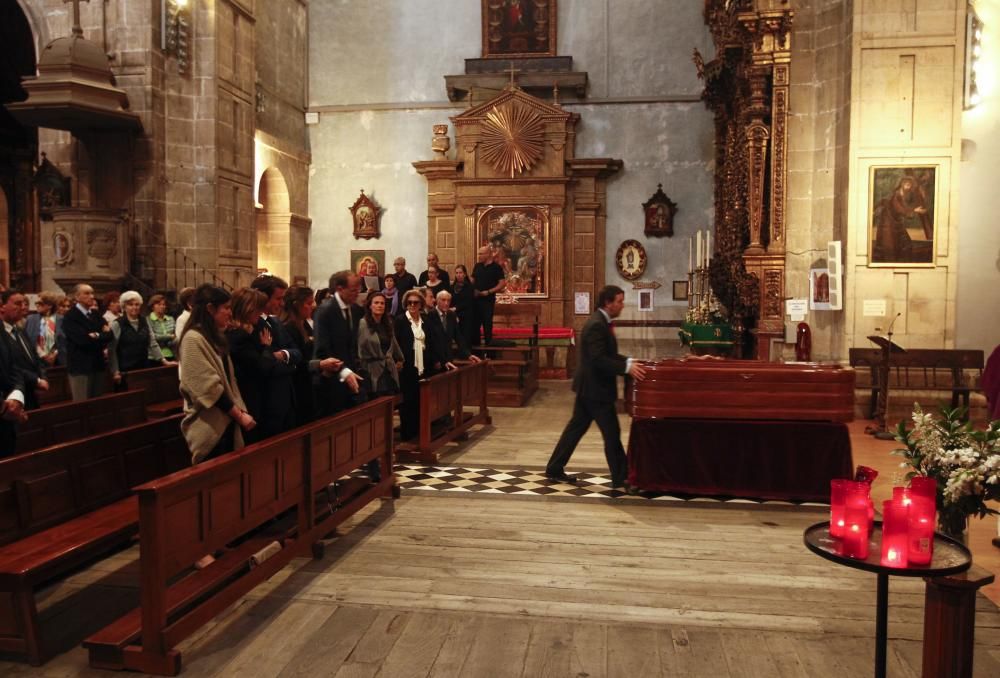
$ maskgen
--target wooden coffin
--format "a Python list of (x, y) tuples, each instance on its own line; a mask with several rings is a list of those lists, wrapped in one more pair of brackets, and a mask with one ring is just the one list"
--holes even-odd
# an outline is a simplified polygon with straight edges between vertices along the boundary
[(853, 419), (855, 373), (853, 369), (837, 365), (803, 364), (784, 364), (746, 360), (726, 360), (714, 358), (687, 358), (644, 362), (648, 376), (642, 382), (626, 379), (626, 411), (635, 418), (674, 418), (821, 421), (849, 422)]

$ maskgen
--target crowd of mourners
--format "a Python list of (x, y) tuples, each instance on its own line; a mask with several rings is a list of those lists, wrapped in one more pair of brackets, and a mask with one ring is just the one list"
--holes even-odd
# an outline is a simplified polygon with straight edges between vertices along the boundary
[[(393, 274), (363, 277), (349, 270), (333, 273), (326, 288), (315, 291), (306, 285), (291, 285), (275, 275), (261, 274), (249, 286), (230, 291), (211, 284), (180, 290), (174, 307), (159, 293), (146, 300), (135, 290), (108, 292), (99, 298), (88, 284), (78, 284), (69, 296), (46, 292), (38, 294), (35, 312), (29, 312), (27, 296), (14, 289), (0, 291), (0, 307), (5, 329), (0, 345), (3, 403), (0, 412), (0, 457), (15, 453), (16, 428), (38, 405), (38, 393), (47, 390), (46, 368), (65, 365), (73, 401), (100, 396), (109, 388), (127, 390), (130, 371), (177, 363), (184, 411), (181, 427), (195, 464), (381, 396), (400, 395), (400, 434), (403, 441), (417, 436), (419, 421), (419, 381), (455, 367), (455, 360), (479, 361), (470, 348), (492, 340), (493, 305), (505, 286), (504, 272), (484, 246), (471, 275), (464, 265), (456, 266), (451, 275), (439, 267), (436, 254), (427, 256), (427, 269), (417, 276), (407, 271), (404, 258), (395, 259)], [(368, 470), (377, 477), (377, 464)]]

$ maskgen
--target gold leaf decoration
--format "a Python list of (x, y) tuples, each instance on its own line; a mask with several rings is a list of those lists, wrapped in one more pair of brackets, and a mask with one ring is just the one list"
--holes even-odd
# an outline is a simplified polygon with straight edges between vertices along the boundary
[(512, 178), (518, 173), (529, 170), (542, 154), (544, 146), (544, 126), (541, 118), (535, 111), (520, 105), (508, 103), (495, 108), (488, 113), (483, 124), (481, 144), (483, 158), (493, 166), (498, 172), (509, 173)]

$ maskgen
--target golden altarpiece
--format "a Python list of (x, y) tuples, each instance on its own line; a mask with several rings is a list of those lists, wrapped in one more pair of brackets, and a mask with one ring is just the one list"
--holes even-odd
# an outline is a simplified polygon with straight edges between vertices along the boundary
[(695, 63), (706, 86), (702, 97), (715, 115), (716, 139), (715, 200), (716, 246), (710, 274), (713, 290), (731, 312), (737, 328), (751, 329), (756, 337), (755, 357), (769, 360), (771, 340), (784, 335), (787, 144), (788, 101), (790, 80), (792, 11), (779, 0), (707, 0), (704, 14), (716, 47), (715, 57), (707, 62), (695, 51)]
[(588, 293), (591, 310), (605, 278), (606, 181), (623, 166), (621, 160), (605, 158), (576, 158), (574, 152), (579, 115), (534, 97), (512, 84), (497, 96), (452, 118), (456, 142), (456, 160), (442, 159), (412, 163), (428, 183), (428, 243), (446, 269), (464, 263), (471, 270), (481, 246), (490, 245), (507, 276), (508, 287), (515, 297), (540, 304), (542, 325), (580, 328), (587, 317), (573, 313), (576, 293)]

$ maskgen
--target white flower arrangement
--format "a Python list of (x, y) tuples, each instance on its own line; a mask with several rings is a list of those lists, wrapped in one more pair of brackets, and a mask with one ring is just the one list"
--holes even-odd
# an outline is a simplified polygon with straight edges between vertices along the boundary
[(971, 423), (963, 422), (964, 409), (943, 409), (940, 419), (924, 411), (915, 403), (912, 415), (913, 429), (908, 431), (905, 422), (900, 422), (895, 439), (907, 447), (892, 451), (905, 459), (901, 466), (912, 468), (906, 478), (920, 475), (935, 478), (938, 483), (937, 505), (942, 526), (962, 524), (971, 516), (995, 515), (999, 512), (986, 504), (990, 501), (1000, 499), (1000, 420), (991, 422), (985, 430), (975, 430)]

